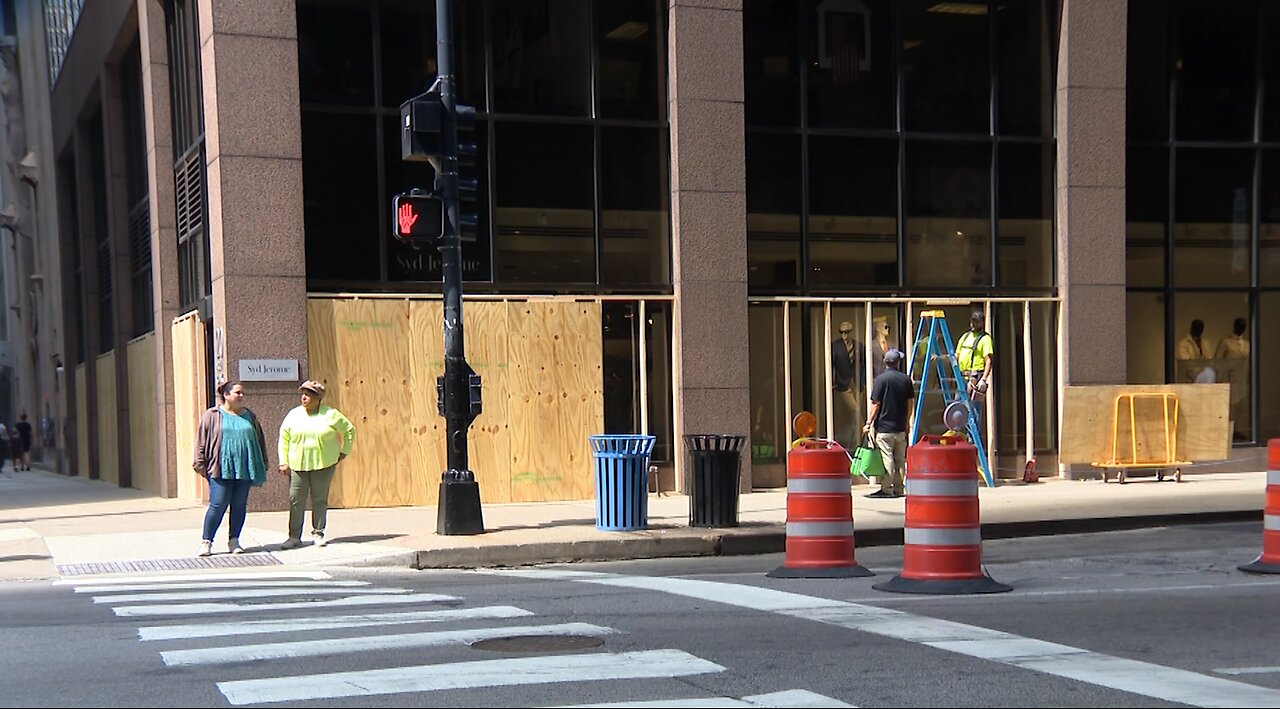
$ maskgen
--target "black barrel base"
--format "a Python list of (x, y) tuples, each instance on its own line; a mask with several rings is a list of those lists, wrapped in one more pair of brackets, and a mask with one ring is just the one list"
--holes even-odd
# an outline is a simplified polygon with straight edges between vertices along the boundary
[(861, 565), (856, 563), (850, 566), (811, 568), (779, 567), (767, 573), (766, 576), (772, 578), (850, 578), (875, 576), (875, 574)]
[(901, 576), (897, 576), (889, 581), (873, 585), (874, 589), (888, 592), (901, 593), (942, 595), (957, 595), (1011, 592), (1012, 587), (995, 581), (989, 576), (973, 579), (946, 581), (928, 581), (912, 579), (906, 579)]
[(1280, 574), (1280, 564), (1264, 563), (1261, 556), (1251, 563), (1239, 565), (1237, 568), (1242, 571), (1251, 573), (1270, 574)]

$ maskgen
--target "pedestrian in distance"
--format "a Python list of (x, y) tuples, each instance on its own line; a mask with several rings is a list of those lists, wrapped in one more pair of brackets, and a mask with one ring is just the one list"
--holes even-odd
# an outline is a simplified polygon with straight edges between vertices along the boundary
[(217, 394), (222, 403), (205, 411), (199, 421), (193, 466), (196, 473), (206, 477), (209, 485), (209, 504), (204, 520), (199, 557), (211, 555), (214, 537), (226, 512), (230, 508), (228, 551), (236, 555), (245, 551), (239, 539), (245, 520), (250, 489), (264, 484), (266, 479), (266, 446), (264, 432), (253, 412), (244, 406), (245, 391), (239, 382), (226, 382), (218, 387)]
[(22, 460), (23, 470), (30, 470), (30, 453), (32, 445), (33, 430), (25, 412), (20, 415), (20, 421), (15, 425), (22, 443)]
[(9, 451), (13, 466), (15, 472), (22, 469), (23, 463), (23, 444), (22, 439), (16, 424), (9, 429)]
[(336, 467), (352, 451), (356, 431), (351, 421), (338, 410), (321, 402), (326, 392), (324, 383), (308, 379), (299, 386), (301, 403), (287, 414), (280, 428), (278, 447), (280, 473), (290, 477), (290, 506), (288, 538), (281, 546), (283, 550), (301, 546), (303, 521), (307, 500), (312, 502), (312, 538), (317, 546), (327, 545), (326, 527), (329, 491)]
[(886, 352), (883, 358), (885, 369), (874, 379), (871, 396), (871, 405), (865, 430), (869, 434), (874, 433), (874, 442), (884, 461), (885, 473), (881, 478), (881, 489), (866, 496), (872, 498), (894, 498), (903, 496), (906, 458), (906, 439), (912, 402), (915, 397), (914, 385), (909, 377), (899, 369), (903, 360), (903, 353), (895, 348)]

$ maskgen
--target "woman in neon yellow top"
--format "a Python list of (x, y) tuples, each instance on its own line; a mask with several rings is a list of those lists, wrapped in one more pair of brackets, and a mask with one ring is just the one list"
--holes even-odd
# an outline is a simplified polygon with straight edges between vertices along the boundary
[(308, 496), (312, 505), (312, 536), (317, 547), (327, 544), (325, 533), (329, 491), (336, 465), (351, 452), (356, 431), (351, 421), (335, 408), (321, 404), (326, 389), (321, 382), (309, 380), (300, 385), (301, 405), (291, 410), (281, 424), (278, 445), (280, 472), (290, 476), (289, 538), (280, 548), (289, 549), (300, 547), (304, 513)]

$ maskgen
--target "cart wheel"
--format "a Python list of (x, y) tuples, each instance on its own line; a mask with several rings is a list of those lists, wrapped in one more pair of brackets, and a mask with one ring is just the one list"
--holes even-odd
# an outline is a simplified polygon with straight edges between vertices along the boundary
[(1101, 474), (1104, 484), (1110, 482), (1109, 476), (1109, 472), (1104, 469), (1101, 472)]
[(1163, 482), (1165, 478), (1165, 469), (1161, 468), (1157, 470), (1156, 478), (1157, 482)]
[(1180, 467), (1175, 470), (1175, 475), (1174, 477), (1175, 483), (1182, 483), (1182, 472)]
[(1117, 478), (1118, 483), (1122, 485), (1126, 483), (1126, 474), (1125, 470), (1121, 469), (1118, 473)]

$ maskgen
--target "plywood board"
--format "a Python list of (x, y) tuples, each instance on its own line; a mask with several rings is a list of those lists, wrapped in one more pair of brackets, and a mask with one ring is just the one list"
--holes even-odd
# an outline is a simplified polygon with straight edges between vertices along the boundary
[(156, 463), (157, 437), (157, 406), (155, 392), (155, 333), (153, 332), (129, 342), (127, 347), (128, 387), (128, 411), (130, 426), (130, 444), (131, 478), (133, 487), (157, 495), (161, 495), (161, 485)]
[(511, 428), (508, 411), (510, 357), (509, 352), (508, 327), (509, 306), (503, 302), (477, 302), (465, 304), (464, 319), (466, 326), (466, 357), (472, 368), (482, 378), (482, 413), (471, 425), (468, 438), (469, 464), (479, 485), (482, 502), (506, 502), (511, 500), (510, 447)]
[(87, 395), (87, 381), (85, 365), (80, 363), (75, 370), (76, 396), (76, 442), (78, 475), (87, 478), (91, 477), (91, 468), (89, 456), (88, 416)]
[(198, 500), (207, 499), (207, 482), (192, 470), (196, 429), (202, 412), (210, 405), (207, 401), (207, 345), (204, 325), (199, 319), (197, 313), (193, 312), (174, 319), (172, 325), (175, 434), (175, 469), (177, 473), (177, 497), (181, 499)]
[[(1110, 461), (1112, 457), (1112, 431), (1116, 397), (1121, 394), (1171, 393), (1177, 396), (1178, 402), (1176, 458), (1192, 462), (1226, 460), (1230, 452), (1229, 399), (1230, 386), (1226, 384), (1182, 384), (1178, 385), (1136, 385), (1068, 386), (1063, 391), (1063, 414), (1059, 462), (1066, 464), (1085, 464)], [(1117, 455), (1124, 459), (1133, 452), (1132, 440), (1137, 439), (1137, 453), (1140, 460), (1164, 459), (1164, 403), (1158, 399), (1138, 398), (1134, 411), (1136, 432), (1129, 422), (1128, 404), (1122, 403), (1117, 429)]]
[[(406, 504), (437, 504), (440, 475), (446, 468), (445, 421), (437, 414), (436, 379), (444, 371), (442, 330), (443, 306), (441, 301), (416, 300), (410, 303), (409, 314), (410, 323), (408, 348), (411, 387), (410, 422), (407, 433), (412, 469), (416, 483)], [(487, 501), (484, 495), (486, 491), (481, 485), (482, 501)]]
[(115, 350), (99, 356), (96, 360), (96, 422), (98, 463), (100, 479), (115, 484), (119, 484), (118, 430), (118, 413), (116, 389)]

